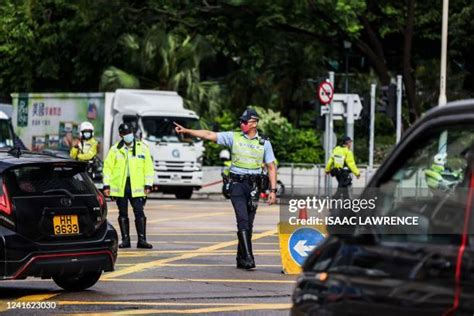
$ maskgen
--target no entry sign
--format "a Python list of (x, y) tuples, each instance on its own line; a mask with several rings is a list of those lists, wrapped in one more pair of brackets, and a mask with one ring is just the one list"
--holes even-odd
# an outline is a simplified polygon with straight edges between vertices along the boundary
[(331, 103), (332, 100), (334, 95), (334, 89), (330, 81), (325, 81), (320, 84), (318, 90), (318, 94), (320, 102), (320, 103), (325, 105)]

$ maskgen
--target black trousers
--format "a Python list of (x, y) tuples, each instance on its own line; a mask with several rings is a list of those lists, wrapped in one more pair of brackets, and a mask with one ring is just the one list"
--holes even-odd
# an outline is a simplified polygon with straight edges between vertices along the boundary
[(130, 183), (130, 179), (128, 177), (125, 188), (124, 197), (120, 197), (116, 198), (116, 203), (119, 210), (119, 216), (122, 217), (128, 218), (128, 202), (129, 200), (134, 212), (135, 219), (139, 219), (145, 217), (144, 212), (144, 206), (146, 201), (146, 197), (139, 197), (133, 198), (132, 196)]
[(345, 169), (341, 169), (336, 175), (336, 178), (338, 182), (338, 187), (336, 193), (334, 197), (337, 198), (346, 199), (350, 198), (350, 188), (352, 185), (352, 180), (350, 176), (350, 171)]
[(233, 182), (232, 184), (230, 198), (236, 215), (237, 227), (238, 231), (246, 230), (251, 232), (253, 229), (253, 225), (256, 213), (256, 208), (251, 206), (251, 195), (252, 187), (251, 183), (245, 181), (243, 182)]

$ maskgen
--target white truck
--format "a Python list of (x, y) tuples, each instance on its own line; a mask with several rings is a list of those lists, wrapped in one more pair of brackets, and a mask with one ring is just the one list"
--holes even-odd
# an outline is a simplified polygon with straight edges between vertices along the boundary
[(118, 127), (122, 122), (130, 123), (135, 129), (137, 134), (148, 146), (154, 162), (155, 174), (154, 191), (174, 194), (179, 199), (190, 199), (194, 190), (199, 190), (202, 185), (202, 162), (204, 149), (202, 139), (184, 137), (175, 133), (173, 122), (192, 128), (199, 128), (199, 118), (196, 113), (184, 108), (182, 98), (174, 91), (139, 90), (119, 89), (112, 93), (28, 93), (12, 94), (13, 106), (12, 121), (15, 131), (26, 147), (34, 151), (52, 150), (69, 151), (73, 139), (79, 136), (78, 125), (84, 121), (89, 121), (95, 126), (95, 137), (100, 141), (99, 156), (104, 158), (112, 145), (119, 140)]

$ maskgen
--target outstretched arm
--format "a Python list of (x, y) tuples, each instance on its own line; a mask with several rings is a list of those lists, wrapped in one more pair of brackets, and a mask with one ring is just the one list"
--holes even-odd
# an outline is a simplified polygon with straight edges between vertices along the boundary
[(180, 125), (175, 122), (173, 122), (176, 127), (175, 126), (175, 131), (179, 134), (188, 134), (192, 136), (208, 140), (215, 142), (217, 141), (217, 133), (211, 131), (205, 130), (196, 130), (184, 128), (184, 127)]

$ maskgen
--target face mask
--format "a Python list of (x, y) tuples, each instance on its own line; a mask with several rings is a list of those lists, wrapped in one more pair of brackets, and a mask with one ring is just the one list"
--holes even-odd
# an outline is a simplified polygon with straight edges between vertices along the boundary
[(124, 135), (123, 138), (124, 142), (128, 144), (133, 142), (134, 138), (134, 137), (133, 133), (129, 133), (131, 134)]
[(90, 132), (85, 132), (84, 131), (83, 136), (85, 139), (90, 139), (92, 137), (92, 133)]
[(245, 134), (247, 134), (249, 132), (250, 128), (249, 124), (248, 123), (246, 124), (241, 123), (240, 126), (241, 131)]

